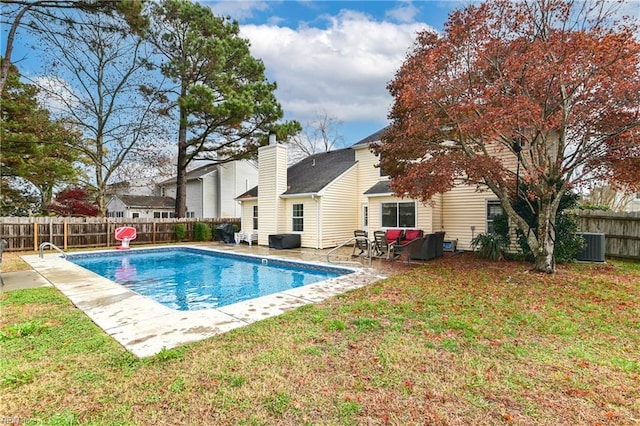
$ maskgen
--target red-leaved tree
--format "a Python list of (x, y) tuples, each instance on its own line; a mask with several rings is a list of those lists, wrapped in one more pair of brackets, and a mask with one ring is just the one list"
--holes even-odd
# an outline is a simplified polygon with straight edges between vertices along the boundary
[(89, 193), (85, 188), (79, 187), (70, 187), (59, 192), (52, 203), (48, 206), (48, 210), (51, 212), (61, 216), (97, 216), (99, 212), (98, 204), (91, 197)]
[[(391, 124), (377, 149), (382, 155), (381, 166), (392, 176), (392, 187), (396, 193), (427, 201), (435, 194), (446, 192), (461, 182), (488, 188), (496, 194), (512, 223), (525, 233), (535, 257), (535, 271), (555, 272), (554, 250), (556, 213), (563, 194), (593, 179), (640, 189), (640, 44), (636, 38), (638, 26), (632, 19), (619, 17), (612, 2), (601, 0), (592, 1), (532, 0), (521, 1), (495, 0), (451, 13), (442, 36), (427, 31), (419, 34), (415, 46), (388, 87), (395, 100), (390, 113)], [(538, 214), (537, 229), (531, 229), (510, 203), (518, 192)], [(516, 170), (522, 186), (526, 185), (526, 194), (516, 190)]]

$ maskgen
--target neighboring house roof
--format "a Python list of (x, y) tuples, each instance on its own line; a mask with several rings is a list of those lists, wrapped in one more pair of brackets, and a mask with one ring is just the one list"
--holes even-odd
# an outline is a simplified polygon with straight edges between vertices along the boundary
[(378, 182), (366, 191), (365, 190), (364, 195), (384, 195), (393, 193), (390, 187), (390, 180), (384, 180)]
[(359, 141), (352, 145), (352, 148), (356, 148), (370, 145), (371, 143), (380, 141), (384, 133), (387, 129), (389, 127), (385, 127)]
[[(197, 168), (189, 171), (186, 173), (186, 177), (187, 181), (196, 179), (206, 175), (216, 170), (219, 164), (212, 163)], [(178, 177), (174, 176), (170, 178), (159, 183), (159, 185), (175, 184)]]
[(171, 209), (175, 208), (175, 199), (170, 197), (152, 196), (141, 196), (123, 195), (115, 196), (120, 199), (123, 203), (129, 207), (138, 208), (148, 208), (167, 209)]
[[(317, 193), (351, 167), (356, 164), (355, 156), (355, 152), (351, 147), (338, 150), (315, 154), (306, 158), (287, 168), (287, 190), (282, 195), (305, 194), (310, 194)], [(258, 188), (257, 186), (240, 195), (235, 199), (249, 199), (258, 197)]]

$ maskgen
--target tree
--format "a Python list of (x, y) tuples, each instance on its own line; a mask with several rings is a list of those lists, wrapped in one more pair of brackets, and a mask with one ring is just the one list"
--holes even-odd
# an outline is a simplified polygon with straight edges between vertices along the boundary
[(0, 177), (0, 216), (30, 216), (41, 209), (40, 198), (32, 185), (26, 185), (23, 179), (6, 176)]
[[(48, 100), (58, 109), (59, 116), (81, 131), (83, 138), (75, 147), (87, 160), (93, 175), (91, 180), (85, 183), (95, 194), (101, 217), (106, 214), (106, 196), (108, 183), (119, 168), (131, 162), (161, 158), (155, 154), (160, 150), (157, 145), (162, 143), (162, 132), (154, 109), (156, 101), (140, 88), (153, 80), (141, 37), (131, 33), (124, 19), (117, 16), (107, 17), (73, 11), (68, 19), (45, 20), (34, 20), (33, 27), (47, 29), (39, 33), (43, 42), (48, 48), (46, 55), (50, 61), (48, 82), (54, 83), (41, 86), (47, 92)], [(59, 23), (60, 29), (54, 28)]]
[(12, 63), (13, 44), (18, 29), (22, 26), (30, 27), (31, 23), (23, 20), (30, 15), (34, 15), (42, 17), (57, 18), (53, 11), (69, 9), (74, 9), (90, 13), (101, 13), (108, 14), (117, 13), (124, 17), (132, 28), (139, 30), (146, 26), (146, 21), (141, 14), (142, 6), (142, 0), (97, 1), (83, 0), (2, 0), (3, 5), (0, 10), (1, 24), (9, 27), (3, 56), (5, 60), (0, 67), (0, 93), (2, 92), (9, 74), (9, 68)]
[(97, 216), (99, 213), (99, 209), (94, 200), (92, 200), (89, 192), (86, 188), (80, 187), (69, 187), (59, 192), (52, 203), (48, 206), (48, 210), (51, 212), (61, 216)]
[[(10, 66), (6, 85), (1, 97), (2, 107), (0, 114), (1, 121), (0, 132), (0, 139), (2, 146), (0, 161), (3, 176), (14, 178), (2, 182), (12, 183), (10, 187), (19, 189), (17, 193), (24, 192), (24, 182), (18, 183), (21, 179), (34, 186), (39, 194), (39, 204), (42, 208), (52, 201), (54, 187), (74, 182), (82, 172), (77, 166), (78, 154), (72, 147), (79, 141), (79, 134), (72, 128), (59, 121), (51, 120), (49, 112), (40, 106), (37, 99), (38, 89), (33, 85), (22, 83), (17, 68)], [(23, 212), (35, 213), (36, 211), (29, 201), (30, 209), (19, 209)], [(10, 188), (2, 187), (2, 197), (6, 197), (4, 191)], [(14, 202), (16, 192), (11, 192)]]
[(239, 37), (239, 23), (222, 17), (215, 17), (210, 8), (185, 0), (165, 0), (160, 3), (151, 5), (149, 40), (155, 47), (162, 61), (159, 69), (176, 85), (167, 92), (167, 114), (175, 113), (178, 130), (178, 151), (176, 205), (176, 215), (183, 218), (186, 214), (186, 173), (188, 165), (195, 159), (213, 160), (220, 163), (246, 157), (256, 151), (258, 146), (265, 143), (270, 131), (277, 131), (279, 139), (283, 140), (299, 129), (298, 123), (275, 124), (284, 114), (274, 95), (276, 84), (268, 82), (264, 74), (264, 64), (250, 55), (248, 41)]
[[(608, 1), (530, 0), (516, 2), (497, 0), (455, 11), (450, 15), (442, 37), (427, 31), (419, 33), (416, 44), (388, 87), (395, 100), (389, 115), (392, 122), (377, 151), (382, 154), (381, 166), (392, 175), (392, 188), (398, 193), (429, 201), (434, 194), (444, 192), (461, 182), (489, 189), (494, 192), (512, 223), (526, 235), (535, 259), (534, 271), (555, 272), (554, 246), (556, 214), (562, 195), (572, 188), (580, 188), (587, 180), (597, 179), (638, 188), (640, 172), (639, 116), (640, 94), (640, 45), (635, 38), (637, 23), (627, 17), (616, 21)], [(527, 194), (517, 192), (537, 213), (536, 232), (529, 232), (528, 222), (515, 211), (509, 200), (516, 195), (517, 177), (527, 184)]]
[(341, 135), (339, 129), (342, 124), (337, 118), (332, 116), (325, 110), (316, 112), (314, 116), (306, 125), (304, 130), (290, 139), (289, 146), (293, 148), (293, 152), (291, 156), (291, 161), (296, 162), (302, 159), (321, 152), (329, 152), (344, 139)]

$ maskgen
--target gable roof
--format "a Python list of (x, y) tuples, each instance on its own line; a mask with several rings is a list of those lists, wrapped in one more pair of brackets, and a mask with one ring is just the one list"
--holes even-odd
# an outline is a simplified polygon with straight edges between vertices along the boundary
[(118, 195), (113, 198), (119, 198), (123, 203), (129, 207), (138, 208), (150, 208), (167, 209), (171, 209), (175, 208), (175, 199), (171, 197), (153, 196), (144, 196), (122, 195)]
[(392, 194), (393, 192), (390, 187), (390, 180), (383, 180), (378, 182), (366, 191), (365, 190), (364, 195), (383, 195)]
[[(213, 172), (217, 170), (219, 164), (213, 163), (208, 164), (189, 171), (186, 173), (186, 177), (187, 181), (196, 179), (206, 175)], [(172, 176), (172, 177), (159, 183), (161, 185), (176, 184), (177, 176)]]
[[(343, 173), (356, 164), (355, 156), (355, 152), (351, 147), (338, 150), (315, 154), (306, 158), (287, 168), (287, 190), (282, 195), (307, 194), (317, 193), (338, 177)], [(258, 185), (248, 191), (235, 198), (237, 199), (249, 199), (258, 197)]]
[(381, 139), (384, 133), (387, 129), (389, 127), (384, 127), (386, 128), (381, 129), (370, 135), (353, 144), (351, 148), (358, 148), (365, 147), (369, 145), (374, 142), (378, 142), (382, 140)]
[(338, 150), (316, 154), (304, 159), (287, 169), (287, 190), (283, 195), (300, 194), (317, 193), (343, 173), (356, 164), (355, 155), (355, 151), (350, 148), (346, 148)]

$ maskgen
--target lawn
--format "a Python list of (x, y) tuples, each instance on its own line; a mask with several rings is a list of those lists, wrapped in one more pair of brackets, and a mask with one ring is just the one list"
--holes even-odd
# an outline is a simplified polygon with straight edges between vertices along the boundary
[(484, 262), (467, 253), (437, 260), (361, 289), (194, 344), (162, 352), (153, 358), (137, 359), (108, 337), (54, 288), (38, 288), (1, 294), (0, 418), (40, 424), (65, 425), (70, 424), (315, 425), (511, 424), (530, 425), (637, 425), (640, 421), (640, 263), (612, 261), (604, 265), (576, 264), (562, 267), (554, 277), (528, 273), (529, 264), (514, 262)]

